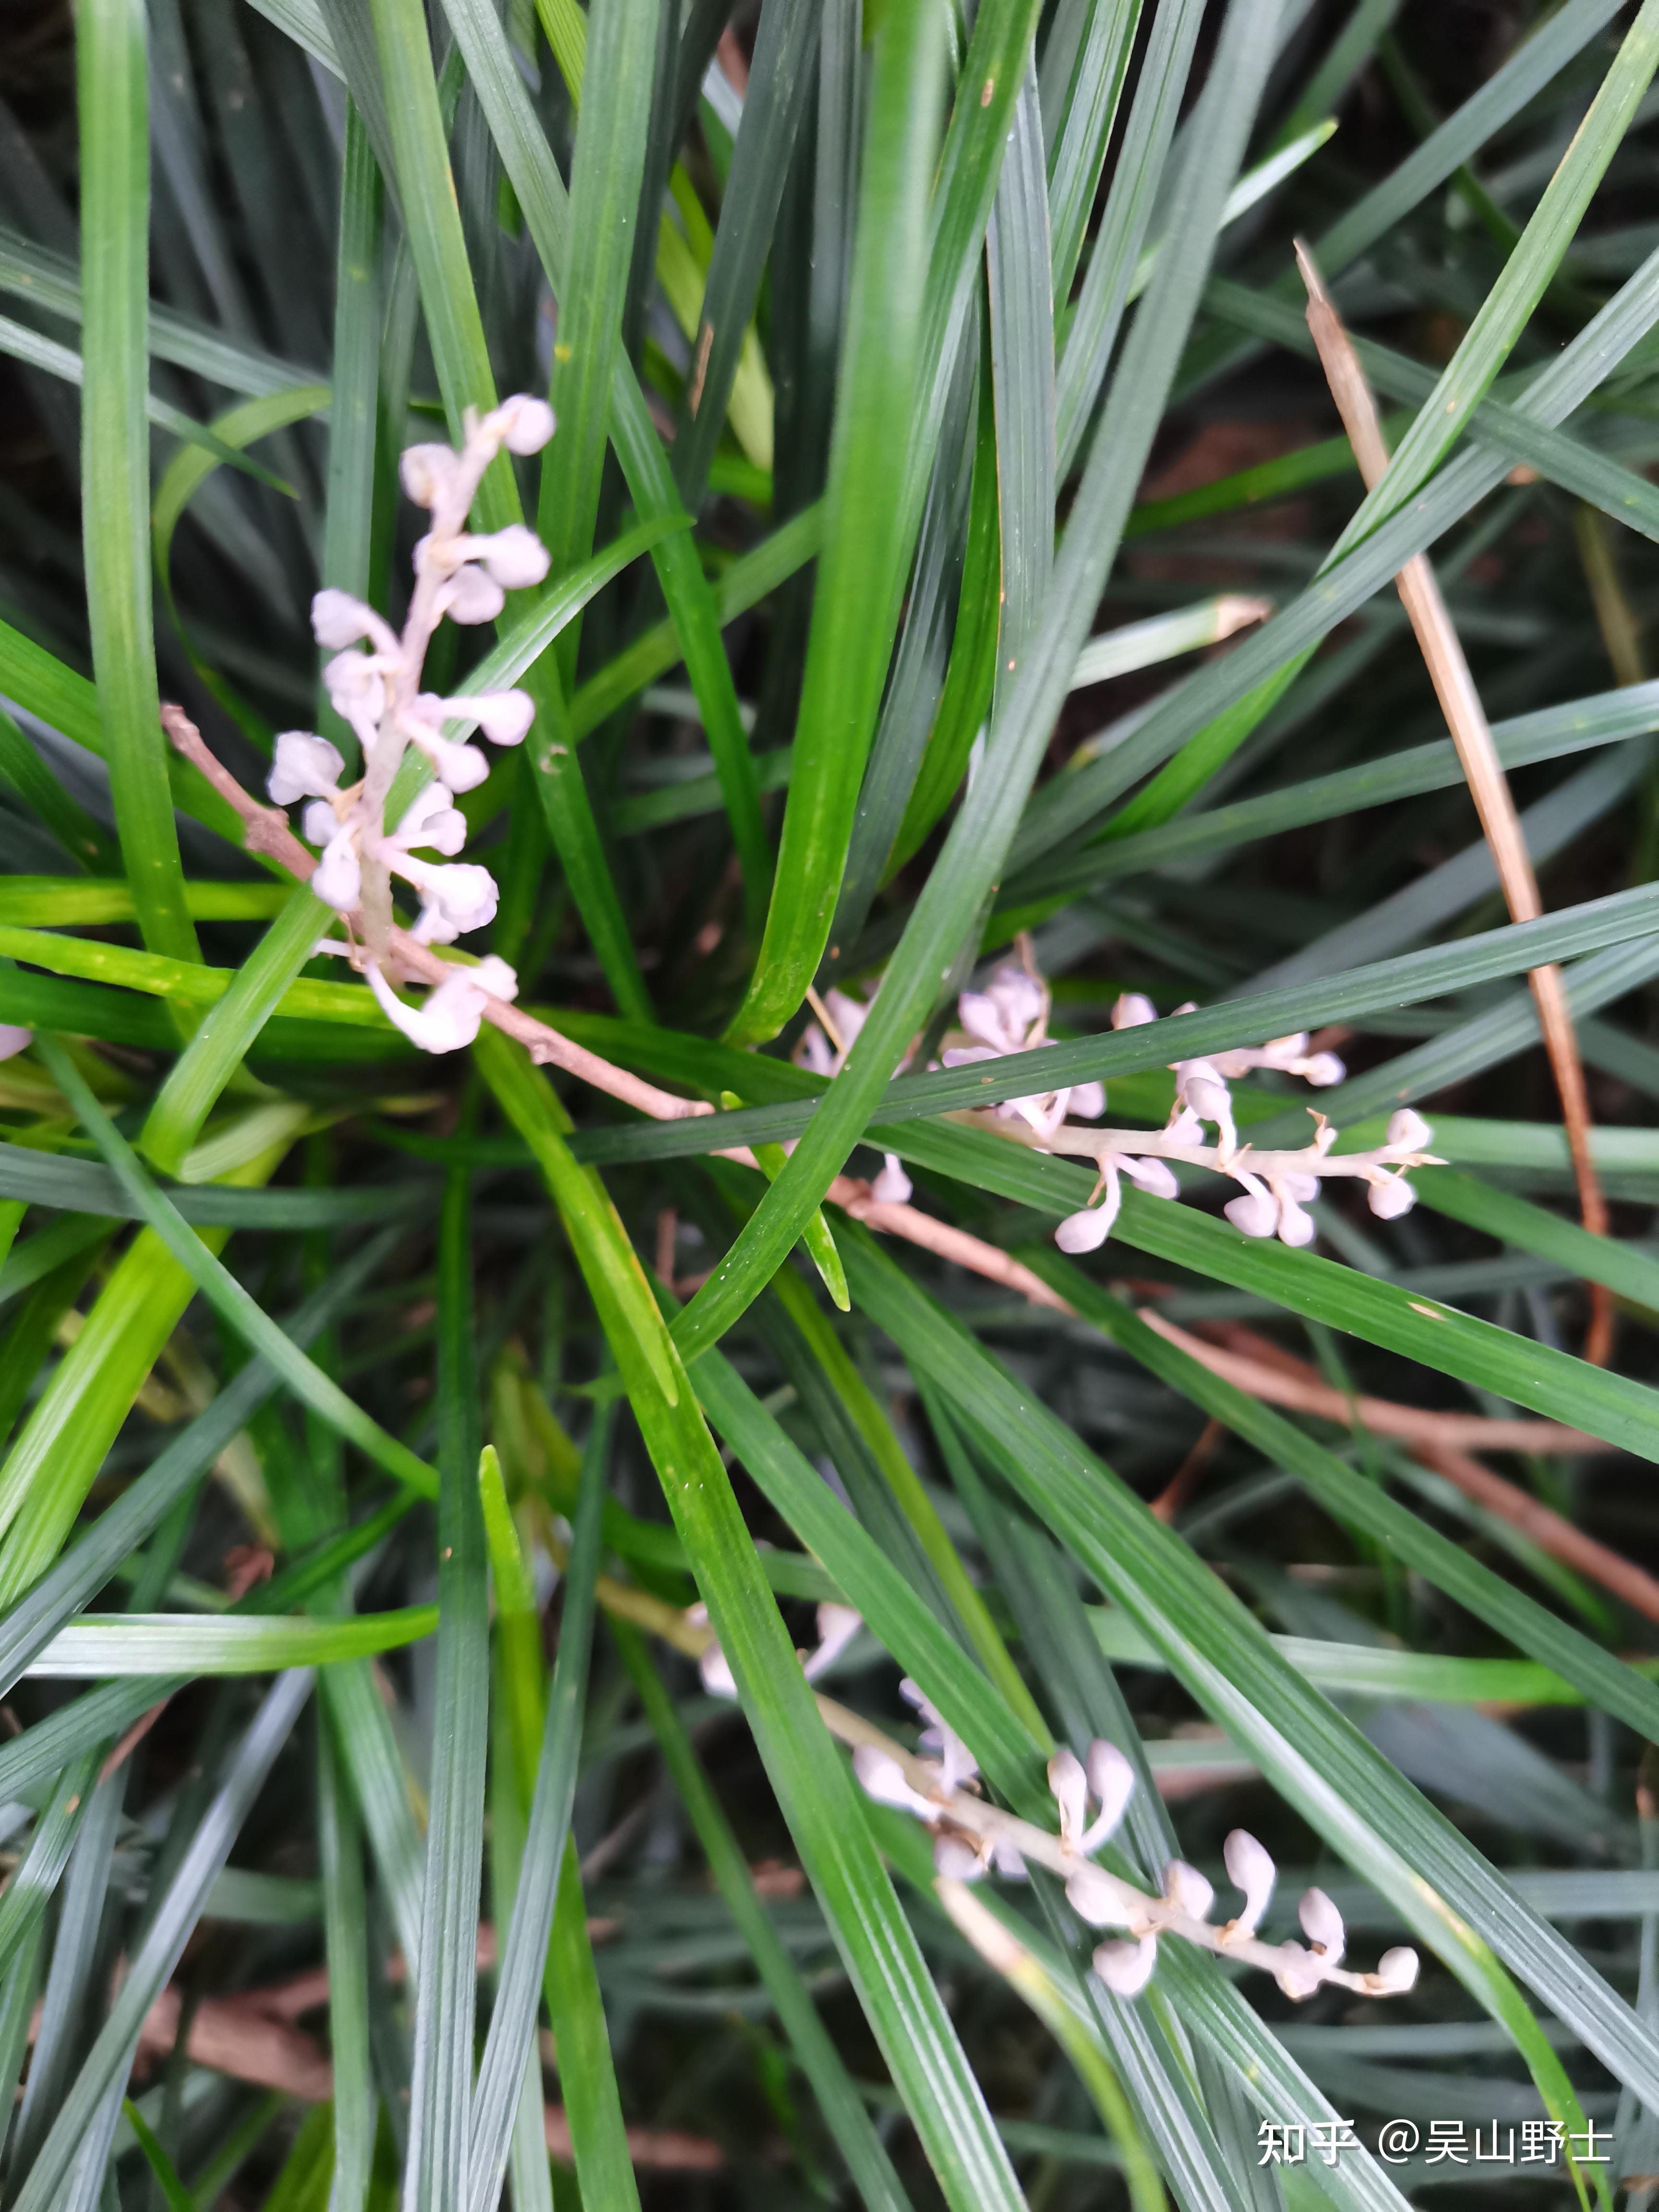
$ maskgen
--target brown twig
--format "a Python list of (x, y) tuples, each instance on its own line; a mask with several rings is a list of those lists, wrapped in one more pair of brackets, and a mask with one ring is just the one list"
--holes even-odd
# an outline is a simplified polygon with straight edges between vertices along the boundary
[[(1418, 554), (1403, 566), (1395, 580), (1456, 749), (1512, 921), (1538, 920), (1544, 910), (1516, 807), (1465, 655), (1426, 556)], [(1583, 1225), (1596, 1234), (1606, 1234), (1609, 1218), (1590, 1152), (1591, 1119), (1583, 1065), (1560, 969), (1552, 963), (1528, 974), (1543, 1039), (1559, 1094)], [(1354, 345), (1305, 248), (1298, 241), (1295, 252), (1308, 294), (1307, 324), (1367, 489), (1385, 474), (1389, 459), (1373, 395)], [(1595, 1364), (1605, 1364), (1611, 1352), (1613, 1307), (1608, 1289), (1589, 1283), (1590, 1320), (1583, 1356)]]
[(1225, 1433), (1224, 1425), (1216, 1419), (1208, 1419), (1171, 1480), (1150, 1503), (1149, 1509), (1155, 1517), (1167, 1523), (1172, 1522), (1209, 1463)]

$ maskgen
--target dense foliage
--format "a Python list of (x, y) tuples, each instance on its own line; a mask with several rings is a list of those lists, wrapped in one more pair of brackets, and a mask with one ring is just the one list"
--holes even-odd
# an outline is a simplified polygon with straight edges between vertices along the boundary
[(1659, 681), (1647, 680), (1659, 411), (1658, 0), (1432, 9), (1392, 0), (17, 0), (0, 32), (0, 2203), (18, 2212), (775, 2205), (1376, 2212), (1473, 2188), (1645, 2205), (1659, 2183), (1659, 1592), (1644, 1465), (1659, 1461)]

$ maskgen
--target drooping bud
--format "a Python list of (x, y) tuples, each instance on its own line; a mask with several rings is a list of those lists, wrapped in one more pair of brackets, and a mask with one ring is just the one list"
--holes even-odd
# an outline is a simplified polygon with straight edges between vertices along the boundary
[(1071, 1087), (1067, 1096), (1067, 1109), (1070, 1114), (1084, 1120), (1097, 1120), (1104, 1113), (1106, 1106), (1106, 1091), (1103, 1083), (1097, 1080), (1091, 1080)]
[(1094, 1969), (1103, 1984), (1117, 1996), (1127, 1999), (1139, 1995), (1147, 1986), (1157, 1963), (1157, 1937), (1146, 1935), (1135, 1942), (1110, 1942), (1098, 1946), (1093, 1954)]
[(1166, 1161), (1155, 1157), (1139, 1158), (1125, 1156), (1119, 1160), (1121, 1168), (1146, 1194), (1170, 1200), (1179, 1198), (1180, 1187), (1173, 1170)]
[(1335, 1053), (1322, 1052), (1309, 1056), (1302, 1064), (1300, 1070), (1302, 1079), (1313, 1087), (1328, 1087), (1342, 1082), (1346, 1073), (1345, 1062)]
[(1136, 1776), (1129, 1760), (1115, 1744), (1097, 1737), (1089, 1746), (1085, 1765), (1090, 1790), (1099, 1808), (1095, 1820), (1084, 1836), (1081, 1847), (1085, 1852), (1097, 1850), (1116, 1831), (1134, 1790)]
[(1075, 1849), (1085, 1826), (1087, 1779), (1083, 1765), (1070, 1749), (1062, 1747), (1049, 1759), (1047, 1768), (1048, 1783), (1058, 1807), (1061, 1844)]
[(548, 573), (550, 557), (542, 540), (526, 525), (517, 522), (489, 534), (471, 536), (465, 543), (470, 559), (480, 562), (494, 583), (506, 590), (522, 589), (542, 582)]
[(1380, 1958), (1373, 1978), (1385, 1994), (1404, 1994), (1414, 1986), (1419, 1970), (1419, 1954), (1411, 1946), (1392, 1948)]
[(913, 1184), (896, 1154), (888, 1153), (884, 1156), (884, 1165), (872, 1183), (872, 1195), (879, 1204), (908, 1204), (913, 1194)]
[(1314, 1996), (1325, 1981), (1325, 1962), (1294, 1941), (1288, 1941), (1277, 1948), (1274, 1975), (1283, 1993), (1293, 2002), (1302, 2002)]
[(933, 1850), (934, 1869), (942, 1877), (969, 1882), (978, 1880), (987, 1872), (988, 1862), (965, 1838), (952, 1832), (944, 1831), (936, 1838)]
[(1164, 1896), (1167, 1902), (1195, 1920), (1206, 1920), (1214, 1899), (1213, 1887), (1201, 1872), (1179, 1859), (1169, 1861), (1164, 1871)]
[(1135, 992), (1127, 992), (1121, 994), (1113, 1007), (1110, 1017), (1111, 1025), (1115, 1030), (1155, 1022), (1158, 1018), (1156, 1007), (1146, 994)]
[(504, 609), (505, 595), (501, 586), (481, 568), (466, 562), (457, 568), (444, 588), (443, 607), (453, 621), (463, 625), (476, 625), (495, 620)]
[(861, 1744), (854, 1750), (852, 1763), (856, 1778), (867, 1796), (878, 1802), (913, 1814), (931, 1823), (938, 1818), (941, 1808), (910, 1786), (896, 1760), (875, 1745)]
[(416, 505), (428, 509), (436, 504), (459, 467), (459, 456), (447, 443), (418, 443), (405, 449), (400, 457), (399, 475), (406, 495)]
[(1298, 1917), (1304, 1930), (1315, 1951), (1330, 1966), (1340, 1964), (1346, 1950), (1346, 1931), (1341, 1915), (1327, 1893), (1313, 1887), (1304, 1894), (1298, 1904)]
[(855, 1608), (834, 1601), (820, 1603), (816, 1616), (820, 1643), (804, 1662), (804, 1671), (807, 1680), (815, 1680), (826, 1671), (848, 1646), (862, 1626), (862, 1616)]
[(489, 418), (508, 450), (519, 455), (531, 455), (541, 450), (554, 434), (556, 422), (553, 408), (545, 401), (527, 394), (515, 394), (503, 401)]
[(1385, 1135), (1387, 1146), (1390, 1151), (1419, 1152), (1425, 1151), (1432, 1140), (1431, 1127), (1422, 1115), (1411, 1108), (1401, 1108), (1392, 1115), (1387, 1126)]
[(1253, 1936), (1269, 1904), (1276, 1880), (1276, 1866), (1270, 1854), (1255, 1837), (1242, 1829), (1235, 1829), (1227, 1835), (1224, 1846), (1224, 1861), (1230, 1881), (1244, 1893), (1244, 1909), (1235, 1917), (1234, 1926), (1238, 1935)]
[(315, 642), (324, 649), (333, 653), (348, 648), (374, 635), (380, 625), (374, 611), (353, 595), (335, 587), (325, 587), (313, 595), (310, 611)]
[(1117, 1883), (1103, 1869), (1085, 1860), (1079, 1863), (1066, 1881), (1066, 1894), (1072, 1907), (1085, 1923), (1095, 1927), (1127, 1928), (1133, 1925), (1131, 1911)]
[(1416, 1202), (1416, 1191), (1404, 1174), (1388, 1176), (1368, 1183), (1366, 1195), (1368, 1206), (1374, 1215), (1383, 1219), (1399, 1218), (1412, 1210)]
[(1245, 1236), (1263, 1238), (1273, 1236), (1279, 1227), (1279, 1205), (1265, 1186), (1253, 1176), (1241, 1175), (1238, 1179), (1245, 1184), (1244, 1194), (1228, 1202), (1223, 1209), (1227, 1219)]

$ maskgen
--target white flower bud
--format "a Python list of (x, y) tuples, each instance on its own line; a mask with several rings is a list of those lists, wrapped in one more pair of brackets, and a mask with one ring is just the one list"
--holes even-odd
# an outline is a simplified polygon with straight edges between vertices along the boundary
[(808, 1680), (816, 1680), (830, 1668), (850, 1644), (862, 1626), (862, 1616), (855, 1608), (834, 1601), (827, 1601), (818, 1606), (817, 1615), (819, 1644), (804, 1661), (804, 1673)]
[(341, 828), (328, 842), (309, 880), (310, 888), (320, 900), (343, 913), (352, 911), (360, 904), (362, 891), (360, 860), (349, 828)]
[(1059, 1811), (1061, 1844), (1074, 1848), (1085, 1826), (1087, 1780), (1083, 1765), (1069, 1748), (1060, 1748), (1048, 1761), (1047, 1779)]
[(475, 987), (494, 998), (510, 1004), (516, 1000), (519, 989), (519, 980), (515, 970), (507, 962), (495, 955), (488, 955), (470, 970), (471, 979)]
[(1282, 1199), (1287, 1199), (1304, 1206), (1317, 1199), (1321, 1194), (1321, 1180), (1316, 1175), (1292, 1170), (1275, 1178), (1273, 1187)]
[(1116, 1831), (1135, 1788), (1135, 1774), (1129, 1760), (1116, 1746), (1103, 1739), (1096, 1738), (1089, 1745), (1085, 1765), (1090, 1790), (1098, 1806), (1097, 1817), (1081, 1841), (1085, 1851), (1097, 1850)]
[(374, 657), (349, 648), (338, 653), (323, 667), (323, 681), (335, 711), (351, 726), (367, 751), (372, 749), (386, 702), (383, 676)]
[(374, 635), (380, 625), (374, 611), (356, 597), (336, 587), (325, 587), (313, 595), (310, 611), (313, 633), (318, 646), (331, 652), (338, 652)]
[(437, 908), (445, 922), (459, 935), (487, 925), (494, 918), (498, 904), (498, 888), (488, 869), (476, 864), (460, 863), (436, 866), (404, 855), (395, 863), (397, 872), (420, 890), (426, 905)]
[(479, 786), (489, 775), (489, 759), (478, 747), (450, 740), (421, 720), (408, 725), (412, 739), (432, 763), (438, 779), (453, 793), (459, 794)]
[(884, 1156), (884, 1165), (872, 1182), (872, 1195), (879, 1204), (907, 1204), (913, 1194), (913, 1184), (896, 1154), (888, 1153)]
[(1227, 1835), (1224, 1846), (1224, 1860), (1229, 1878), (1244, 1894), (1244, 1909), (1234, 1917), (1238, 1934), (1253, 1936), (1269, 1904), (1276, 1880), (1276, 1864), (1263, 1845), (1245, 1830), (1235, 1829)]
[(505, 599), (503, 588), (481, 568), (465, 563), (456, 569), (444, 588), (442, 607), (453, 621), (462, 625), (476, 625), (495, 620), (504, 609)]
[(434, 781), (419, 793), (399, 823), (392, 842), (407, 850), (418, 847), (430, 848), (452, 857), (463, 849), (468, 831), (465, 818), (451, 803), (451, 793), (442, 783)]
[(428, 509), (435, 505), (459, 467), (459, 457), (449, 445), (435, 442), (419, 443), (405, 449), (400, 458), (399, 472), (404, 492), (413, 503)]
[(1194, 1919), (1206, 1920), (1214, 1899), (1213, 1887), (1206, 1876), (1189, 1864), (1178, 1859), (1169, 1862), (1164, 1871), (1164, 1896), (1167, 1902)]
[(517, 688), (507, 690), (440, 699), (423, 696), (421, 708), (434, 720), (472, 720), (486, 738), (496, 745), (513, 746), (522, 742), (534, 720), (535, 706), (528, 693)]
[(988, 1870), (987, 1860), (963, 1838), (951, 1832), (942, 1832), (936, 1838), (933, 1850), (934, 1869), (942, 1877), (969, 1882), (981, 1879)]
[(1248, 1237), (1266, 1238), (1273, 1236), (1278, 1227), (1279, 1207), (1271, 1193), (1253, 1176), (1245, 1176), (1239, 1178), (1246, 1185), (1244, 1194), (1227, 1203), (1223, 1211), (1233, 1225)]
[(991, 1856), (997, 1871), (1005, 1880), (1021, 1881), (1029, 1880), (1028, 1870), (1017, 1848), (1006, 1836), (999, 1833), (992, 1842)]
[(1340, 1913), (1328, 1894), (1314, 1887), (1303, 1894), (1298, 1905), (1298, 1918), (1312, 1948), (1332, 1966), (1340, 1963), (1346, 1950), (1346, 1929)]
[(27, 1049), (33, 1041), (33, 1030), (19, 1024), (0, 1023), (0, 1061), (9, 1060)]
[(1155, 1156), (1139, 1158), (1123, 1157), (1119, 1163), (1122, 1169), (1146, 1194), (1170, 1200), (1179, 1198), (1180, 1188), (1176, 1175), (1167, 1162)]
[(875, 1745), (860, 1744), (854, 1751), (852, 1762), (856, 1777), (866, 1794), (874, 1800), (914, 1814), (931, 1824), (939, 1816), (940, 1807), (912, 1788), (896, 1759)]
[(1127, 1928), (1132, 1925), (1131, 1909), (1120, 1886), (1103, 1869), (1086, 1861), (1080, 1862), (1066, 1881), (1066, 1894), (1072, 1907), (1087, 1924), (1096, 1927)]
[(1154, 1022), (1158, 1018), (1156, 1008), (1149, 998), (1141, 993), (1127, 992), (1120, 995), (1111, 1012), (1111, 1025), (1115, 1030)]
[(1273, 1972), (1282, 1992), (1293, 2002), (1302, 2002), (1316, 1994), (1325, 1980), (1325, 1962), (1293, 1941), (1288, 1941), (1279, 1947), (1275, 1954), (1279, 1962)]
[[(395, 995), (374, 962), (366, 969), (371, 988), (386, 1017), (422, 1050), (436, 1054), (463, 1048), (474, 1042), (481, 1025), (486, 993), (475, 981), (476, 971), (455, 967), (419, 1008), (410, 1007)], [(702, 1661), (705, 1683), (714, 1694), (726, 1694), (710, 1681), (710, 1664), (725, 1665), (714, 1645)]]
[(1383, 1219), (1398, 1218), (1410, 1212), (1416, 1202), (1416, 1192), (1406, 1176), (1402, 1173), (1368, 1183), (1366, 1194), (1368, 1206), (1374, 1215)]
[(1104, 1113), (1106, 1106), (1106, 1091), (1103, 1084), (1097, 1079), (1071, 1086), (1067, 1098), (1067, 1111), (1083, 1120), (1097, 1120)]
[(319, 848), (327, 846), (341, 826), (329, 801), (321, 799), (311, 801), (304, 810), (301, 818), (302, 835), (308, 842)]
[(735, 1679), (724, 1653), (718, 1642), (710, 1642), (699, 1658), (699, 1671), (706, 1692), (712, 1696), (733, 1699), (737, 1695)]
[(1054, 1232), (1054, 1244), (1066, 1254), (1076, 1255), (1098, 1249), (1108, 1240), (1115, 1209), (1105, 1204), (1085, 1208), (1062, 1219)]
[(1185, 1085), (1185, 1096), (1188, 1105), (1203, 1121), (1215, 1124), (1219, 1127), (1230, 1129), (1233, 1127), (1230, 1095), (1224, 1085), (1214, 1077), (1196, 1074), (1188, 1078)]
[(1373, 1978), (1386, 1994), (1402, 1994), (1410, 1990), (1416, 1982), (1419, 1969), (1419, 1954), (1410, 1946), (1393, 1948), (1383, 1954), (1378, 1962)]
[(1148, 1935), (1135, 1942), (1111, 1942), (1098, 1946), (1093, 1955), (1094, 1968), (1103, 1983), (1116, 1996), (1127, 1999), (1140, 1994), (1150, 1980), (1157, 1961), (1157, 1938)]
[(1342, 1082), (1346, 1075), (1346, 1064), (1336, 1054), (1329, 1052), (1322, 1052), (1310, 1056), (1304, 1061), (1300, 1071), (1303, 1079), (1314, 1087), (1328, 1087)]
[(515, 394), (504, 400), (489, 420), (493, 423), (507, 449), (519, 455), (530, 455), (539, 451), (549, 442), (556, 428), (554, 410), (547, 402), (527, 394)]
[(1290, 1247), (1304, 1247), (1313, 1242), (1317, 1233), (1316, 1224), (1312, 1216), (1284, 1191), (1282, 1184), (1279, 1187), (1281, 1192), (1277, 1232), (1279, 1240)]
[(1402, 1108), (1391, 1115), (1385, 1133), (1386, 1146), (1389, 1151), (1414, 1152), (1425, 1151), (1432, 1140), (1431, 1127), (1422, 1115), (1411, 1108)]
[(551, 558), (545, 546), (533, 531), (521, 522), (484, 535), (473, 534), (465, 541), (468, 557), (481, 563), (493, 582), (505, 590), (522, 589), (542, 582), (548, 572)]

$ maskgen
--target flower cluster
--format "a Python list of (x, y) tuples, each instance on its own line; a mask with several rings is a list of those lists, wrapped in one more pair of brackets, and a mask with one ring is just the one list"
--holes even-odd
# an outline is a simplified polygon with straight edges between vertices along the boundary
[[(1434, 1163), (1430, 1124), (1412, 1109), (1393, 1115), (1382, 1146), (1334, 1158), (1337, 1130), (1318, 1114), (1312, 1143), (1297, 1150), (1257, 1152), (1239, 1140), (1229, 1083), (1260, 1068), (1294, 1075), (1319, 1088), (1340, 1082), (1346, 1071), (1335, 1054), (1311, 1051), (1305, 1032), (1170, 1064), (1176, 1079), (1171, 1115), (1161, 1132), (1067, 1127), (1068, 1113), (1096, 1119), (1106, 1108), (1099, 1084), (1004, 1103), (980, 1118), (1002, 1125), (1002, 1132), (1038, 1149), (1093, 1159), (1098, 1176), (1088, 1204), (1060, 1222), (1054, 1242), (1072, 1255), (1097, 1249), (1107, 1240), (1121, 1204), (1123, 1176), (1150, 1194), (1171, 1200), (1180, 1195), (1175, 1165), (1209, 1168), (1239, 1183), (1242, 1192), (1223, 1209), (1234, 1226), (1247, 1235), (1305, 1246), (1317, 1233), (1307, 1205), (1319, 1194), (1322, 1179), (1346, 1176), (1364, 1181), (1370, 1209), (1382, 1218), (1398, 1218), (1415, 1203), (1407, 1170)], [(948, 1066), (1030, 1048), (1046, 1041), (1047, 992), (1027, 970), (1005, 966), (987, 994), (963, 994), (957, 1007), (963, 1026), (982, 1040), (978, 1047), (943, 1054)], [(1133, 992), (1121, 995), (1112, 1012), (1114, 1029), (1143, 1025), (1159, 1018), (1149, 999)], [(1041, 1000), (1041, 1012), (1021, 1030), (1018, 1016)]]
[[(405, 450), (400, 465), (404, 489), (432, 519), (414, 551), (414, 586), (401, 635), (369, 606), (343, 591), (325, 588), (313, 599), (313, 628), (319, 644), (332, 654), (322, 674), (332, 705), (362, 745), (363, 776), (343, 787), (344, 761), (337, 746), (313, 732), (280, 733), (267, 788), (277, 805), (304, 805), (303, 835), (320, 853), (310, 884), (321, 900), (362, 924), (368, 981), (389, 1018), (425, 1051), (445, 1052), (472, 1042), (487, 996), (512, 1000), (517, 979), (505, 962), (489, 959), (442, 982), (418, 1010), (398, 999), (389, 981), (392, 876), (418, 895), (419, 917), (411, 935), (422, 945), (448, 944), (494, 919), (498, 888), (486, 867), (458, 860), (467, 826), (453, 799), (489, 775), (489, 760), (479, 746), (446, 736), (447, 723), (471, 723), (493, 745), (518, 745), (526, 735), (535, 710), (520, 689), (441, 697), (420, 688), (426, 654), (441, 621), (483, 624), (502, 613), (506, 592), (540, 583), (550, 559), (538, 538), (520, 523), (487, 534), (468, 531), (468, 517), (484, 474), (503, 449), (525, 455), (541, 449), (555, 423), (547, 403), (520, 394), (480, 418), (468, 412), (464, 447), (423, 443)], [(433, 776), (388, 833), (384, 817), (398, 771), (411, 744), (428, 762)]]
[(1124, 1753), (1103, 1739), (1091, 1743), (1085, 1760), (1064, 1749), (1048, 1761), (1048, 1779), (1057, 1808), (1057, 1835), (986, 1802), (971, 1787), (977, 1771), (970, 1753), (912, 1683), (903, 1691), (931, 1723), (920, 1741), (939, 1757), (925, 1762), (866, 1741), (854, 1751), (854, 1772), (869, 1796), (916, 1815), (933, 1831), (935, 1866), (942, 1877), (971, 1881), (993, 1869), (1010, 1879), (1024, 1879), (1030, 1861), (1043, 1865), (1064, 1878), (1069, 1903), (1090, 1926), (1121, 1931), (1098, 1945), (1092, 1957), (1097, 1973), (1115, 1995), (1130, 1998), (1143, 1990), (1155, 1969), (1159, 1940), (1174, 1936), (1271, 1972), (1287, 1997), (1300, 2002), (1328, 1983), (1373, 1997), (1403, 1993), (1415, 1983), (1419, 1960), (1409, 1946), (1388, 1950), (1371, 1972), (1345, 1968), (1346, 1934), (1340, 1913), (1324, 1892), (1310, 1888), (1299, 1901), (1298, 1916), (1307, 1942), (1268, 1943), (1256, 1933), (1276, 1884), (1276, 1868), (1266, 1849), (1244, 1830), (1232, 1831), (1223, 1853), (1228, 1878), (1243, 1894), (1242, 1909), (1218, 1925), (1211, 1921), (1213, 1887), (1201, 1871), (1178, 1859), (1168, 1863), (1160, 1895), (1153, 1896), (1097, 1863), (1091, 1856), (1115, 1834), (1133, 1795), (1135, 1776)]
[[(791, 1054), (794, 1064), (827, 1079), (838, 1074), (870, 1012), (872, 1001), (860, 1001), (832, 987), (820, 1000), (816, 990), (809, 994), (819, 1018), (805, 1027)], [(880, 1204), (905, 1204), (910, 1200), (914, 1188), (896, 1154), (884, 1154), (884, 1165), (871, 1185), (872, 1196)]]

